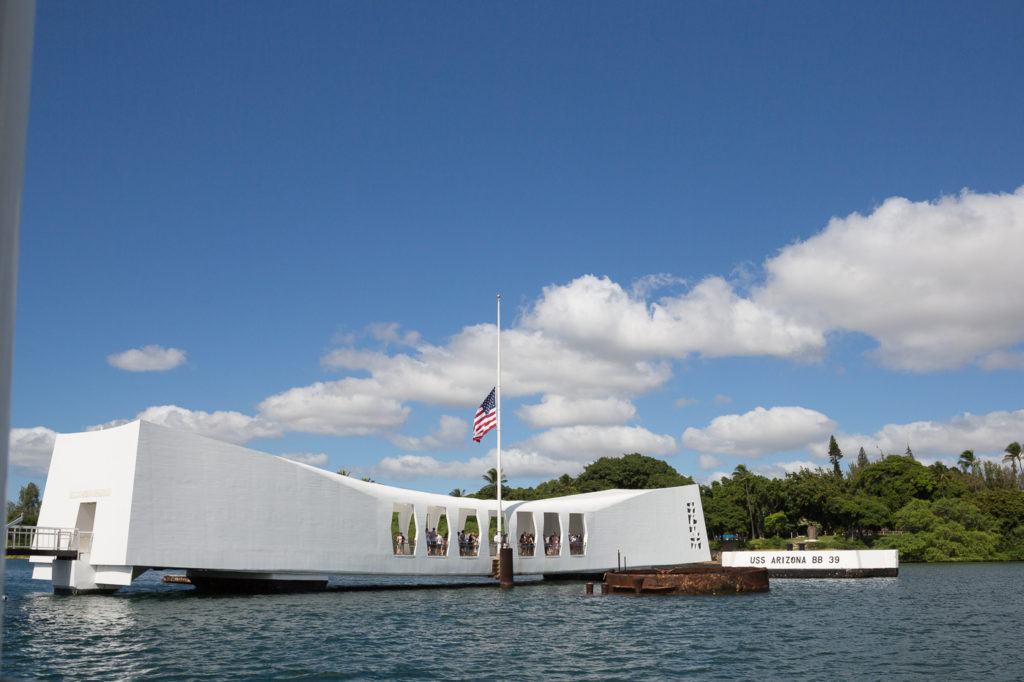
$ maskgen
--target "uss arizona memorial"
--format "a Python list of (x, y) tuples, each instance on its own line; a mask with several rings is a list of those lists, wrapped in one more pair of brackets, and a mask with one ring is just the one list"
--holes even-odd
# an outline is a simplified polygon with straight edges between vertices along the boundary
[[(243, 447), (141, 421), (110, 429), (57, 436), (38, 521), (38, 527), (74, 529), (78, 542), (76, 558), (34, 556), (33, 578), (51, 580), (55, 592), (74, 593), (117, 590), (150, 568), (183, 569), (197, 586), (233, 588), (243, 585), (321, 588), (332, 574), (490, 576), (497, 546), (484, 540), (477, 550), (461, 551), (455, 535), (473, 520), (484, 534), (498, 513), (498, 501), (424, 493), (355, 479)], [(699, 562), (711, 559), (697, 485), (651, 490), (611, 490), (536, 501), (508, 501), (502, 504), (503, 526), (514, 543), (513, 572), (520, 574), (565, 574), (596, 573), (615, 568), (623, 557), (633, 567)], [(428, 552), (428, 531), (448, 526), (445, 545)], [(539, 539), (534, 545), (519, 546), (513, 541), (524, 533)], [(408, 538), (405, 546), (396, 543), (396, 527)], [(557, 538), (546, 548), (541, 538)]]

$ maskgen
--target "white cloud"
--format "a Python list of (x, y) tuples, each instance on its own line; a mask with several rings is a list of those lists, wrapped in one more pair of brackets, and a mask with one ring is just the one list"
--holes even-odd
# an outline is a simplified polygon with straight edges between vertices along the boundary
[[(799, 359), (821, 358), (828, 333), (850, 329), (878, 340), (877, 358), (888, 367), (923, 371), (975, 363), (989, 370), (1024, 369), (1024, 287), (1017, 286), (1019, 254), (1024, 253), (1024, 190), (992, 196), (968, 192), (927, 203), (890, 198), (870, 214), (833, 219), (818, 235), (784, 248), (764, 262), (765, 284), (742, 295), (753, 280), (748, 267), (738, 269), (741, 284), (709, 276), (682, 291), (651, 300), (653, 291), (687, 284), (665, 273), (639, 278), (628, 289), (604, 276), (584, 275), (564, 284), (548, 286), (502, 334), (503, 392), (507, 397), (542, 396), (516, 411), (527, 427), (547, 430), (522, 441), (520, 461), (537, 469), (636, 451), (654, 455), (675, 453), (677, 440), (626, 424), (638, 416), (632, 400), (664, 387), (672, 375), (672, 361), (696, 354), (707, 357), (763, 355)], [(453, 448), (465, 440), (466, 421), (446, 415), (427, 436), (397, 435), (416, 403), (472, 410), (494, 382), (494, 324), (468, 325), (437, 346), (394, 323), (378, 323), (358, 334), (339, 334), (334, 341), (343, 345), (323, 355), (324, 366), (357, 376), (292, 388), (262, 400), (255, 417), (233, 412), (198, 412), (174, 406), (151, 407), (139, 417), (239, 443), (292, 431), (344, 436), (380, 434), (407, 452)], [(702, 429), (687, 428), (681, 444), (705, 454), (759, 457), (767, 453), (808, 448), (814, 458), (825, 456), (822, 444), (836, 424), (823, 414), (799, 407), (778, 407), (719, 417)], [(950, 423), (927, 422), (887, 426), (866, 441), (900, 453), (908, 443), (923, 454), (960, 444), (982, 451), (1008, 432), (987, 423), (995, 418), (966, 415)], [(109, 356), (110, 364), (133, 371), (169, 369), (185, 362), (185, 351), (149, 346)], [(355, 347), (357, 337), (380, 342), (375, 350)], [(724, 405), (732, 399), (718, 394), (713, 402)], [(417, 458), (418, 466), (445, 467)], [(694, 399), (680, 398), (676, 407), (691, 405)], [(969, 425), (980, 418), (986, 423), (972, 430)]]
[(387, 439), (399, 448), (415, 451), (432, 450), (438, 450), (450, 448), (456, 448), (464, 444), (468, 437), (469, 431), (469, 423), (465, 420), (447, 415), (442, 415), (438, 426), (431, 434), (421, 437), (414, 437), (397, 434), (387, 435)]
[(558, 395), (544, 395), (541, 404), (524, 405), (515, 413), (532, 428), (546, 428), (577, 425), (614, 425), (623, 424), (636, 415), (636, 407), (629, 401), (614, 397), (599, 399), (573, 399)]
[(535, 435), (520, 444), (525, 449), (551, 456), (557, 459), (590, 462), (604, 456), (616, 456), (636, 452), (651, 456), (674, 454), (677, 448), (675, 440), (672, 436), (655, 434), (639, 426), (594, 426), (579, 425), (575, 426), (554, 428)]
[(688, 397), (681, 397), (675, 401), (674, 406), (680, 409), (696, 404), (699, 402), (697, 399)]
[(262, 418), (287, 430), (341, 436), (366, 435), (399, 428), (405, 421), (410, 410), (381, 389), (375, 380), (350, 378), (332, 382), (320, 382), (306, 387), (294, 388), (266, 399), (258, 405)]
[[(662, 455), (675, 453), (675, 439), (671, 436), (659, 436), (639, 427), (623, 426), (604, 427), (592, 426), (574, 426), (551, 429), (502, 451), (502, 473), (510, 477), (544, 477), (579, 474), (587, 464), (602, 457), (616, 457), (627, 453), (640, 452), (646, 455)], [(424, 478), (476, 478), (495, 466), (496, 452), (490, 449), (486, 455), (461, 461), (443, 461), (425, 455), (406, 455), (384, 458), (373, 469), (375, 475), (397, 479)]]
[(791, 325), (798, 320), (812, 327), (852, 330), (873, 336), (880, 344), (874, 354), (886, 367), (917, 371), (956, 368), (975, 361), (996, 367), (1008, 359), (1019, 369), (1019, 353), (999, 354), (1024, 342), (1024, 288), (1020, 282), (1020, 262), (1024, 249), (1024, 186), (1012, 194), (979, 194), (967, 191), (932, 202), (912, 202), (903, 198), (890, 198), (868, 215), (853, 214), (845, 218), (834, 218), (820, 234), (787, 247), (764, 264), (769, 277), (764, 287), (752, 296), (758, 305), (788, 312)]
[(785, 474), (795, 473), (803, 469), (814, 470), (822, 466), (821, 463), (806, 461), (791, 461), (787, 462), (760, 463), (749, 468), (753, 473), (770, 478), (785, 478)]
[[(615, 456), (638, 451), (646, 455), (671, 454), (676, 450), (674, 438), (667, 436), (659, 436), (639, 427), (616, 426), (612, 427), (577, 426), (552, 429), (523, 442), (502, 450), (502, 472), (509, 477), (552, 477), (564, 474), (576, 475), (582, 471), (585, 465), (603, 456)], [(428, 477), (473, 479), (495, 466), (496, 451), (492, 448), (486, 455), (461, 461), (443, 461), (431, 456), (406, 454), (398, 457), (385, 457), (373, 469), (376, 475), (398, 479)]]
[(720, 394), (714, 395), (714, 403), (720, 405), (730, 404), (733, 399), (729, 396), (724, 395)]
[(722, 465), (722, 460), (714, 455), (706, 454), (702, 454), (698, 457), (697, 464), (700, 469), (706, 471)]
[(542, 296), (523, 317), (523, 328), (538, 330), (604, 356), (683, 358), (695, 352), (708, 357), (762, 355), (789, 357), (817, 357), (826, 346), (823, 331), (818, 327), (781, 315), (770, 307), (739, 296), (723, 278), (707, 277), (684, 295), (664, 298), (653, 303), (629, 294), (618, 284), (605, 277), (585, 275), (565, 285), (545, 287)]
[[(478, 405), (494, 382), (494, 351), (496, 343), (496, 326), (483, 324), (466, 327), (444, 346), (421, 344), (410, 354), (391, 355), (348, 347), (332, 350), (322, 360), (324, 366), (371, 373), (375, 394), (449, 407), (469, 408)], [(578, 398), (596, 398), (614, 394), (642, 394), (659, 387), (672, 375), (667, 362), (603, 357), (554, 338), (539, 330), (514, 329), (502, 330), (503, 395), (514, 396), (549, 393)]]
[[(420, 478), (451, 478), (477, 481), (481, 487), (485, 484), (481, 476), (496, 465), (495, 451), (491, 450), (484, 456), (458, 461), (442, 461), (430, 456), (408, 454), (397, 457), (385, 457), (373, 469), (375, 475), (401, 480)], [(583, 470), (580, 462), (562, 460), (519, 448), (502, 449), (502, 474), (508, 478), (511, 485), (515, 486), (514, 477), (554, 477), (566, 473), (574, 476)]]
[(32, 473), (47, 474), (57, 432), (44, 427), (33, 427), (31, 428), (11, 428), (9, 438), (9, 461), (10, 465), (24, 468)]
[(105, 424), (88, 427), (90, 431), (122, 425), (137, 418), (167, 427), (196, 433), (227, 442), (242, 444), (261, 438), (280, 438), (283, 434), (281, 428), (260, 418), (256, 418), (232, 411), (217, 411), (212, 413), (190, 410), (173, 405), (151, 406), (139, 413), (131, 420), (114, 420)]
[(873, 462), (879, 456), (876, 447), (886, 454), (904, 454), (908, 443), (916, 457), (932, 457), (946, 461), (951, 457), (955, 459), (964, 449), (973, 449), (979, 456), (985, 453), (1000, 455), (1008, 443), (1021, 441), (1024, 430), (1024, 409), (1011, 412), (999, 411), (983, 415), (964, 414), (945, 421), (922, 421), (905, 424), (888, 424), (873, 435), (846, 435), (837, 437), (846, 459), (863, 445)]
[(403, 346), (414, 347), (420, 341), (420, 337), (419, 333), (414, 331), (400, 332), (400, 325), (397, 323), (375, 323), (369, 326), (369, 331), (373, 338), (382, 341)]
[[(783, 479), (787, 474), (797, 472), (802, 469), (815, 470), (822, 464), (808, 461), (787, 461), (789, 462), (760, 463), (748, 468), (750, 472), (768, 478)], [(716, 471), (708, 476), (706, 480), (706, 485), (714, 481), (720, 481), (724, 478), (733, 476), (736, 470), (728, 472)]]
[(441, 461), (431, 456), (407, 454), (395, 457), (384, 457), (373, 469), (373, 473), (378, 476), (402, 480), (418, 478), (466, 478), (472, 470), (477, 469), (481, 470), (481, 475), (495, 465), (485, 466), (482, 460), (476, 459), (467, 462), (449, 461)]
[(329, 461), (328, 455), (323, 453), (313, 454), (315, 453), (283, 453), (279, 456), (283, 458), (321, 468), (326, 467)]
[(705, 483), (709, 485), (713, 482), (720, 481), (725, 478), (732, 476), (732, 472), (716, 471), (706, 477)]
[(998, 350), (983, 355), (978, 359), (977, 363), (981, 368), (992, 371), (997, 370), (1024, 370), (1024, 351), (1008, 350)]
[(645, 299), (654, 291), (666, 287), (678, 285), (685, 285), (685, 280), (667, 273), (658, 273), (644, 276), (634, 281), (632, 287), (631, 292), (632, 298)]
[(186, 362), (186, 352), (179, 349), (173, 348), (164, 348), (158, 345), (150, 345), (135, 349), (131, 349), (107, 356), (107, 360), (110, 365), (120, 369), (134, 372), (157, 371), (165, 371), (178, 367)]
[(682, 437), (683, 446), (700, 452), (757, 458), (769, 453), (803, 449), (825, 437), (836, 427), (835, 422), (820, 412), (801, 407), (787, 406), (767, 409), (760, 407), (743, 414), (722, 415), (713, 419), (709, 425), (703, 429), (687, 428)]

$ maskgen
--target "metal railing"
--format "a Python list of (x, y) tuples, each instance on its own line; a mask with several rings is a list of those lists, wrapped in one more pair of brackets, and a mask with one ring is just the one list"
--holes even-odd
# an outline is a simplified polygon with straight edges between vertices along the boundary
[(480, 553), (480, 542), (478, 538), (473, 537), (471, 538), (467, 537), (459, 541), (459, 552), (461, 557), (478, 557)]
[(90, 552), (93, 533), (73, 528), (59, 528), (28, 526), (9, 526), (7, 530), (6, 546), (7, 554), (18, 553), (29, 555), (44, 555), (57, 556), (76, 555), (82, 552)]

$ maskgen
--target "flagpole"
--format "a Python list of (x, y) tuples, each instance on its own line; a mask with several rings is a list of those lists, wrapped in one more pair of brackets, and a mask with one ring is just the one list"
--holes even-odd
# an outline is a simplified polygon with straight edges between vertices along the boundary
[(498, 509), (497, 526), (499, 551), (502, 545), (503, 536), (502, 531), (502, 514), (501, 438), (501, 344), (500, 340), (501, 332), (501, 316), (500, 311), (501, 295), (497, 294), (497, 320), (496, 385), (495, 390), (497, 459), (496, 476), (496, 482)]

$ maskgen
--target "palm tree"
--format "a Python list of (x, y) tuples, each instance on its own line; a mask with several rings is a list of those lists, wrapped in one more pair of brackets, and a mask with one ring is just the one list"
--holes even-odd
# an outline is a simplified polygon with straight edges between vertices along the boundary
[(976, 474), (976, 471), (979, 461), (976, 457), (972, 449), (967, 449), (962, 452), (958, 461), (958, 463), (966, 475), (968, 466), (970, 468), (973, 481), (973, 486), (977, 491), (978, 482)]
[(1005, 463), (1009, 464), (1014, 475), (1016, 478), (1017, 470), (1017, 461), (1015, 456), (1009, 453), (1004, 455), (1002, 460), (1004, 464)]
[(968, 468), (975, 469), (977, 461), (973, 449), (967, 449), (962, 452), (958, 460), (958, 464), (962, 471), (966, 474)]
[(751, 540), (757, 537), (753, 512), (750, 497), (750, 490), (749, 483), (751, 475), (745, 465), (741, 464), (734, 469), (733, 479), (742, 482), (745, 494), (751, 528)]
[[(496, 485), (497, 473), (496, 468), (492, 468), (487, 471), (487, 473), (481, 477), (489, 484), (493, 486)], [(507, 483), (507, 478), (503, 473), (501, 478), (501, 482), (503, 486)]]
[(1020, 467), (1022, 454), (1022, 445), (1018, 442), (1009, 443), (1003, 451), (1007, 453), (1002, 460), (1010, 463), (1014, 474), (1014, 480), (1016, 483), (1017, 477), (1017, 472)]
[(460, 488), (455, 488), (449, 492), (449, 495), (455, 497), (465, 497), (465, 492)]
[(1015, 472), (1020, 464), (1022, 455), (1022, 445), (1018, 442), (1009, 443), (1003, 451), (1007, 453), (1003, 459), (1004, 462), (1010, 462), (1013, 467)]

